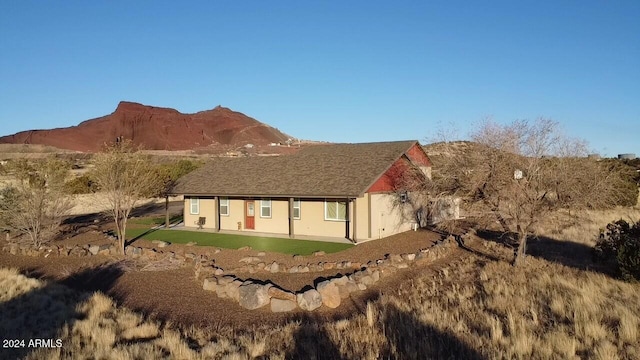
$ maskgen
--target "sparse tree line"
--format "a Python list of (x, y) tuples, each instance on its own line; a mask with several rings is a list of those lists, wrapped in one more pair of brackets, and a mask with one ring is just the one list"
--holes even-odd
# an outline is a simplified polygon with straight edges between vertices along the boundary
[(100, 192), (105, 198), (109, 206), (108, 214), (113, 218), (120, 250), (124, 254), (126, 226), (127, 220), (133, 208), (138, 205), (142, 199), (166, 196), (177, 179), (200, 166), (200, 162), (182, 159), (168, 163), (155, 163), (151, 157), (137, 150), (128, 142), (121, 142), (104, 148), (103, 152), (95, 154), (92, 159), (93, 168), (87, 173), (69, 180), (71, 161), (53, 157), (32, 161), (24, 159), (10, 162), (2, 166), (2, 173), (11, 175), (16, 181), (0, 190), (0, 228), (26, 237), (36, 247), (53, 239), (58, 232), (60, 224), (73, 206), (71, 195)]
[(560, 210), (567, 210), (571, 213), (585, 209), (608, 209), (617, 206), (635, 206), (638, 198), (638, 184), (640, 176), (634, 167), (621, 161), (610, 159), (599, 160), (588, 158), (589, 150), (584, 141), (570, 138), (561, 133), (556, 122), (546, 119), (539, 119), (535, 121), (515, 121), (509, 124), (500, 124), (489, 120), (482, 123), (471, 132), (471, 142), (467, 142), (462, 152), (434, 157), (432, 180), (416, 182), (414, 175), (400, 178), (396, 185), (398, 194), (412, 190), (412, 198), (402, 202), (412, 208), (413, 213), (423, 218), (425, 213), (432, 218), (443, 210), (438, 208), (445, 204), (454, 204), (453, 200), (459, 199), (467, 212), (480, 227), (498, 231), (507, 239), (506, 243), (514, 244), (514, 265), (522, 263), (526, 253), (527, 241), (536, 235), (535, 228), (549, 216)]

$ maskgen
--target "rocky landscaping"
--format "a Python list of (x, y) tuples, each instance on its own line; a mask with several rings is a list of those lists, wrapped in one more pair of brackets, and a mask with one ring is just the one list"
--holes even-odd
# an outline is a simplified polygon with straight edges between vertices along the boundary
[[(381, 278), (416, 264), (428, 263), (447, 255), (450, 249), (457, 247), (456, 240), (452, 235), (428, 247), (412, 252), (396, 254), (387, 254), (383, 257), (363, 263), (351, 260), (331, 261), (321, 261), (327, 256), (322, 252), (317, 252), (310, 256), (294, 255), (289, 263), (268, 260), (267, 252), (259, 252), (254, 255), (241, 257), (237, 262), (237, 266), (220, 267), (213, 256), (224, 250), (218, 248), (202, 249), (189, 244), (169, 251), (169, 242), (154, 240), (149, 247), (128, 245), (125, 249), (125, 256), (142, 264), (138, 269), (145, 270), (166, 270), (169, 263), (171, 268), (193, 266), (195, 278), (200, 281), (204, 290), (213, 292), (218, 298), (234, 300), (244, 309), (251, 310), (269, 307), (272, 312), (278, 313), (298, 310), (313, 311), (323, 306), (331, 309), (336, 308), (353, 293), (363, 291), (377, 283)], [(121, 257), (112, 241), (106, 244), (68, 245), (46, 245), (35, 248), (26, 244), (8, 243), (1, 250), (14, 255), (41, 256), (71, 256), (86, 257), (102, 255)], [(288, 289), (268, 280), (269, 275), (278, 273), (292, 275), (306, 273), (324, 273), (312, 282), (297, 289)], [(268, 279), (263, 280), (251, 278), (252, 274), (261, 277)], [(108, 240), (113, 240), (109, 233), (103, 233)], [(335, 274), (327, 276), (327, 271), (335, 271)], [(251, 251), (250, 247), (241, 251)], [(308, 261), (316, 258), (320, 261)], [(462, 235), (463, 240), (469, 235)], [(164, 267), (155, 265), (163, 263)]]
[(348, 298), (352, 292), (365, 290), (380, 280), (380, 278), (412, 265), (433, 261), (447, 254), (449, 249), (457, 247), (456, 240), (452, 235), (430, 247), (416, 253), (388, 254), (383, 258), (370, 261), (364, 265), (348, 261), (336, 262), (320, 262), (294, 266), (287, 268), (275, 262), (266, 265), (259, 257), (246, 257), (239, 260), (247, 264), (237, 269), (254, 273), (260, 271), (274, 273), (279, 272), (298, 273), (336, 269), (345, 270), (345, 274), (339, 274), (330, 278), (318, 278), (312, 283), (297, 291), (284, 289), (269, 281), (243, 279), (234, 275), (224, 275), (224, 270), (216, 266), (212, 261), (202, 260), (195, 265), (196, 278), (203, 278), (203, 289), (215, 293), (218, 297), (232, 299), (245, 309), (254, 310), (269, 305), (272, 312), (288, 312), (299, 308), (306, 311), (312, 311), (324, 305), (329, 308), (336, 308), (341, 305), (341, 300)]

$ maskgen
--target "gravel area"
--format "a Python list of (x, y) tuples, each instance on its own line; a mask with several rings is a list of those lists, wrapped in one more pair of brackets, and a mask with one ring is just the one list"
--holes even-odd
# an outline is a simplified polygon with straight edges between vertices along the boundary
[[(229, 326), (239, 329), (272, 323), (279, 323), (298, 318), (305, 314), (300, 310), (283, 314), (271, 313), (268, 307), (251, 311), (243, 309), (233, 300), (219, 298), (214, 294), (202, 289), (201, 281), (195, 280), (193, 266), (161, 271), (138, 271), (140, 267), (130, 260), (123, 261), (119, 256), (65, 257), (38, 257), (16, 256), (0, 252), (0, 266), (17, 268), (34, 276), (59, 281), (78, 289), (90, 291), (101, 290), (115, 299), (119, 304), (157, 319), (181, 325), (207, 327)], [(347, 261), (365, 263), (382, 257), (386, 254), (412, 252), (431, 246), (440, 236), (435, 233), (423, 230), (395, 235), (391, 237), (362, 244), (342, 252), (320, 256), (306, 256), (296, 260), (290, 255), (267, 253), (261, 258), (267, 263), (274, 261), (287, 266), (316, 262)], [(419, 272), (432, 271), (439, 263), (446, 264), (446, 258), (435, 263), (411, 267), (387, 276), (366, 291), (355, 293), (336, 309), (321, 308), (311, 314), (316, 318), (342, 318), (366, 308), (366, 301), (387, 292), (392, 292)], [(316, 279), (335, 275), (345, 270), (328, 270), (323, 272), (295, 274), (258, 272), (253, 274), (243, 273), (234, 274), (243, 279), (251, 278), (272, 282), (285, 289), (296, 291), (313, 284)], [(213, 255), (217, 265), (227, 269), (238, 265), (241, 257), (256, 256), (259, 252), (251, 250), (225, 250)], [(181, 252), (212, 252), (212, 248), (193, 246), (171, 245), (163, 249)], [(83, 234), (82, 241), (101, 241), (105, 238), (101, 233), (92, 231)], [(151, 242), (141, 241), (137, 246), (150, 246)], [(119, 265), (112, 270), (108, 265), (115, 263)], [(63, 241), (68, 242), (81, 240), (72, 238)], [(461, 250), (454, 250), (452, 257)]]

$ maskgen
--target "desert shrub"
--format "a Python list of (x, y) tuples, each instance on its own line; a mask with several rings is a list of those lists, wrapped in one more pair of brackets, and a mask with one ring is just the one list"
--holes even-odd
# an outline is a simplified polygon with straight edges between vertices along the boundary
[(198, 168), (202, 165), (202, 162), (188, 159), (181, 159), (176, 161), (175, 161), (158, 165), (155, 171), (158, 172), (158, 175), (168, 178), (174, 181), (183, 176)]
[(161, 184), (157, 189), (153, 189), (151, 194), (147, 194), (151, 197), (163, 197), (168, 193), (179, 178), (191, 172), (200, 167), (203, 163), (199, 161), (194, 161), (186, 159), (182, 159), (171, 163), (158, 165), (153, 170), (157, 178), (161, 180)]
[(65, 183), (65, 189), (68, 193), (73, 194), (84, 194), (93, 193), (98, 191), (98, 187), (96, 183), (87, 175), (82, 175), (75, 178)]
[(601, 230), (595, 249), (597, 258), (603, 261), (611, 263), (616, 266), (622, 278), (626, 280), (640, 280), (640, 222), (630, 223), (622, 219), (607, 225), (605, 230)]

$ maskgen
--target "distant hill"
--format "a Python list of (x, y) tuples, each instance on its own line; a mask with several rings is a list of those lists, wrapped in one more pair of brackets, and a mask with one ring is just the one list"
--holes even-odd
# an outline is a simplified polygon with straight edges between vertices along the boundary
[(0, 144), (41, 144), (69, 150), (94, 152), (100, 150), (105, 143), (113, 143), (117, 137), (131, 140), (133, 144), (148, 150), (189, 150), (220, 145), (236, 147), (246, 144), (263, 145), (274, 143), (285, 142), (289, 136), (270, 126), (238, 112), (219, 106), (213, 109), (190, 114), (183, 114), (174, 109), (148, 106), (137, 103), (123, 101), (119, 103), (115, 111), (109, 115), (85, 121), (76, 126), (47, 130), (29, 130), (6, 136), (0, 138)]
[(423, 147), (433, 164), (434, 170), (444, 161), (452, 157), (461, 157), (472, 151), (477, 150), (480, 145), (470, 141), (452, 141), (448, 142), (440, 142), (424, 145)]

